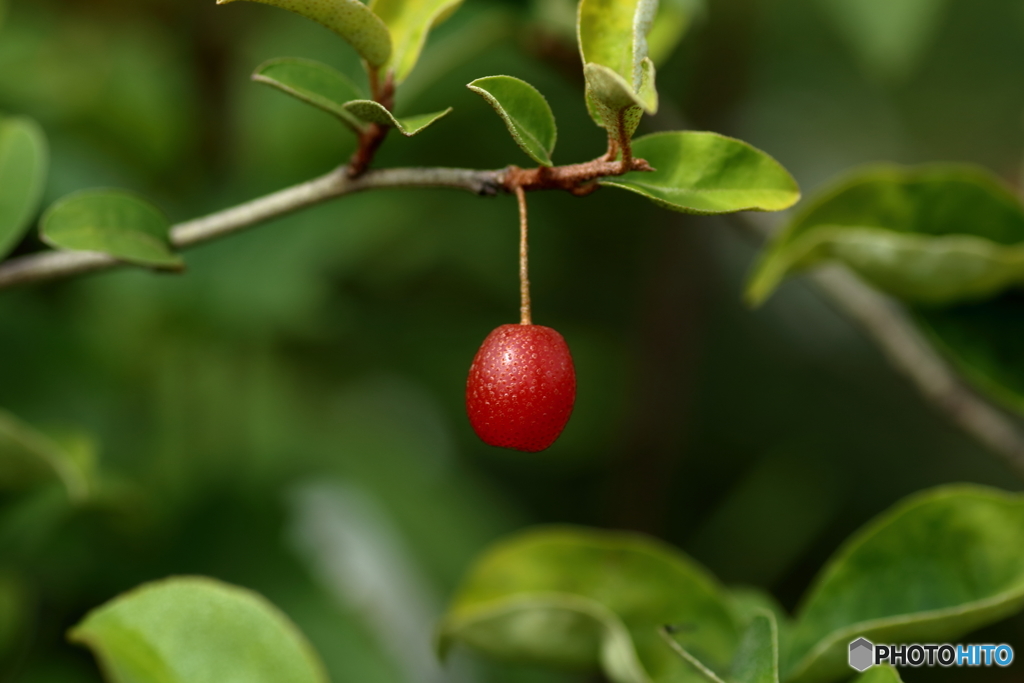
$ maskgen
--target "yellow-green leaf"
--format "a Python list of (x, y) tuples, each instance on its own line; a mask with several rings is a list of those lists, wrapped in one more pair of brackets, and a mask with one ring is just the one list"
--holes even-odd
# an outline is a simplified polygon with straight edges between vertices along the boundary
[[(381, 19), (359, 0), (249, 0), (273, 6), (294, 12), (319, 23), (337, 34), (352, 45), (362, 58), (373, 67), (379, 68), (389, 61), (392, 51), (391, 38), (388, 28)], [(217, 0), (217, 4), (227, 4), (238, 0)]]
[(380, 104), (371, 100), (355, 100), (345, 104), (344, 109), (351, 115), (364, 122), (395, 127), (403, 136), (410, 137), (422, 131), (451, 112), (451, 107), (443, 111), (426, 114), (397, 118), (388, 110)]
[(396, 84), (403, 82), (412, 70), (417, 62), (430, 30), (446, 19), (462, 4), (463, 0), (371, 0), (370, 9), (381, 18), (390, 32), (393, 49), (387, 66), (393, 70)]
[(586, 96), (590, 112), (596, 123), (607, 130), (617, 139), (629, 138), (635, 129), (643, 110), (653, 113), (657, 110), (657, 98), (654, 86), (654, 64), (649, 60), (646, 37), (652, 25), (657, 7), (657, 0), (581, 0), (578, 10), (577, 23), (578, 38), (586, 83)]
[(789, 173), (772, 157), (744, 142), (713, 133), (693, 132), (667, 132), (648, 135), (632, 141), (634, 157), (646, 159), (656, 171), (652, 172), (631, 172), (623, 176), (603, 179), (600, 184), (628, 190), (646, 197), (663, 208), (693, 214), (719, 214), (746, 210), (777, 211), (793, 205), (800, 197), (799, 188)]

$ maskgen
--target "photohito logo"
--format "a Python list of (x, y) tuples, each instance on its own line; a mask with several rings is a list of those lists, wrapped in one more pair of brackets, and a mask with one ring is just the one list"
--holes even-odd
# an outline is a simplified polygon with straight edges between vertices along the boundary
[(849, 646), (849, 664), (853, 669), (862, 672), (874, 665), (886, 663), (899, 667), (905, 666), (918, 667), (923, 665), (928, 666), (1008, 666), (1013, 662), (1014, 652), (1011, 646), (1004, 644), (932, 644), (876, 645), (862, 637), (851, 642)]

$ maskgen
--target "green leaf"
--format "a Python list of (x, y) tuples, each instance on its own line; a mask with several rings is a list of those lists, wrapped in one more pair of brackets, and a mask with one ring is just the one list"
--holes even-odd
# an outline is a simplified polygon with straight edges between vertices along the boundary
[(1017, 290), (1010, 290), (989, 301), (964, 304), (944, 308), (924, 307), (913, 307), (914, 319), (936, 346), (974, 386), (1008, 408), (1024, 415), (1024, 347), (1018, 341), (1024, 337), (1024, 299)]
[(642, 62), (648, 55), (646, 36), (650, 29), (657, 10), (657, 0), (581, 0), (578, 7), (577, 25), (579, 45), (583, 64), (598, 64), (606, 67), (621, 76), (633, 92), (639, 91), (642, 77)]
[(721, 588), (702, 568), (677, 550), (640, 535), (566, 527), (545, 527), (524, 532), (498, 544), (478, 560), (461, 586), (439, 628), (438, 647), (443, 654), (458, 640), (496, 657), (557, 667), (588, 668), (599, 666), (614, 683), (646, 683), (650, 681), (702, 681), (701, 676), (666, 647), (658, 632), (665, 623), (679, 626), (680, 643), (715, 669), (727, 666), (739, 639), (739, 627)]
[(884, 665), (873, 666), (865, 672), (853, 680), (853, 683), (902, 683), (902, 680), (897, 670), (888, 664)]
[(779, 683), (779, 652), (778, 631), (774, 615), (768, 611), (764, 611), (752, 618), (746, 629), (735, 654), (730, 668), (729, 680), (733, 683)]
[(821, 194), (795, 218), (764, 253), (748, 285), (747, 298), (756, 305), (768, 297), (788, 273), (805, 269), (827, 260), (837, 260), (883, 291), (908, 301), (935, 305), (989, 297), (1024, 280), (1024, 210), (1015, 195), (990, 173), (970, 166), (941, 165), (912, 168), (881, 166), (859, 171)]
[(92, 611), (69, 632), (69, 640), (92, 649), (110, 683), (327, 683), (328, 679), (318, 655), (295, 625), (279, 610), (257, 593), (204, 577), (175, 577), (146, 584), (120, 596)]
[(825, 566), (801, 605), (795, 624), (792, 645), (784, 677), (796, 683), (807, 683), (838, 679), (848, 674), (847, 653), (849, 642), (862, 636), (874, 642), (945, 642), (1024, 609), (1024, 496), (976, 486), (962, 485), (943, 487), (909, 497), (853, 535)]
[(254, 81), (266, 84), (338, 117), (347, 125), (358, 133), (365, 125), (344, 108), (344, 104), (351, 101), (365, 99), (366, 95), (342, 73), (327, 65), (311, 60), (296, 58), (278, 58), (267, 61), (257, 68), (252, 77)]
[(655, 65), (661, 65), (674, 51), (680, 41), (693, 22), (695, 17), (704, 9), (704, 0), (660, 0), (657, 13), (650, 31), (647, 36), (648, 55)]
[(0, 118), (0, 259), (4, 258), (20, 241), (39, 207), (45, 185), (48, 160), (48, 150), (45, 135), (39, 125), (27, 118)]
[(657, 96), (654, 84), (654, 65), (648, 57), (647, 37), (657, 10), (657, 0), (581, 0), (578, 9), (577, 24), (578, 38), (584, 70), (588, 108), (596, 123), (607, 130), (617, 140), (628, 139), (633, 133), (644, 110), (650, 113), (657, 112)]
[(750, 618), (730, 664), (728, 673), (724, 677), (717, 674), (691, 652), (675, 640), (669, 629), (664, 629), (662, 633), (672, 650), (699, 672), (705, 680), (715, 683), (779, 683), (779, 644), (775, 615), (767, 610), (761, 610)]
[(67, 448), (62, 444), (37, 430), (7, 411), (0, 409), (0, 488), (11, 490), (56, 477), (64, 486), (71, 501), (80, 502), (86, 499), (90, 492), (92, 463), (73, 449)]
[(494, 76), (474, 80), (467, 87), (482, 96), (495, 110), (504, 121), (511, 135), (523, 151), (541, 165), (552, 166), (551, 155), (556, 144), (557, 130), (554, 115), (544, 96), (534, 87), (523, 80), (509, 76)]
[(625, 189), (646, 197), (662, 208), (693, 214), (719, 214), (746, 210), (775, 211), (787, 208), (800, 199), (799, 188), (789, 173), (770, 156), (744, 142), (713, 133), (689, 132), (667, 132), (648, 135), (633, 141), (633, 157), (646, 159), (656, 171), (652, 172), (634, 172), (601, 180), (602, 185)]
[(345, 104), (344, 109), (351, 115), (364, 122), (395, 127), (403, 136), (410, 137), (422, 131), (451, 112), (451, 107), (443, 111), (400, 118), (396, 118), (393, 114), (380, 104), (371, 100), (355, 100)]
[(836, 28), (852, 49), (864, 69), (871, 75), (883, 80), (894, 82), (906, 79), (913, 73), (938, 30), (947, 5), (947, 0), (902, 0), (896, 3), (885, 0), (818, 0), (819, 4), (833, 22)]
[[(629, 139), (635, 131), (646, 107), (650, 112), (657, 109), (657, 95), (653, 85), (653, 66), (649, 59), (644, 61), (644, 73), (651, 73), (651, 77), (643, 82), (644, 86), (641, 92), (635, 92), (621, 76), (605, 66), (591, 63), (585, 65), (584, 71), (587, 87), (587, 99), (589, 110), (599, 124), (615, 135), (617, 140)], [(647, 101), (654, 97), (653, 102)]]
[(425, 43), (429, 31), (449, 17), (462, 4), (463, 0), (371, 0), (370, 9), (380, 17), (390, 32), (393, 49), (388, 65), (393, 71), (396, 84), (404, 81), (416, 64)]
[[(388, 28), (381, 19), (359, 0), (249, 0), (274, 6), (294, 12), (319, 23), (337, 34), (349, 43), (370, 66), (378, 68), (386, 64), (392, 53), (391, 37)], [(217, 4), (226, 4), (237, 0), (217, 0)]]
[(170, 249), (168, 220), (156, 207), (132, 194), (119, 190), (87, 190), (68, 196), (50, 207), (41, 220), (41, 235), (44, 241), (57, 248), (102, 252), (127, 262), (164, 269), (179, 270), (183, 268), (183, 260)]

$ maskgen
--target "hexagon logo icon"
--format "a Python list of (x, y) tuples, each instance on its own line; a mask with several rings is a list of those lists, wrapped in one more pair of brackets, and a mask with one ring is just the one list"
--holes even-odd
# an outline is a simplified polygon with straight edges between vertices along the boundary
[(862, 637), (850, 643), (849, 648), (849, 665), (861, 673), (873, 665), (873, 643)]

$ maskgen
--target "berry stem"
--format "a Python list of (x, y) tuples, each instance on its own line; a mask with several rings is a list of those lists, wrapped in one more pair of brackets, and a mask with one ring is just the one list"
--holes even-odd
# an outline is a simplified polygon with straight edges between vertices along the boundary
[(529, 288), (528, 265), (528, 225), (526, 196), (523, 187), (516, 185), (515, 192), (518, 201), (520, 221), (520, 243), (519, 266), (521, 306), (521, 325), (532, 325), (531, 312), (531, 305)]

